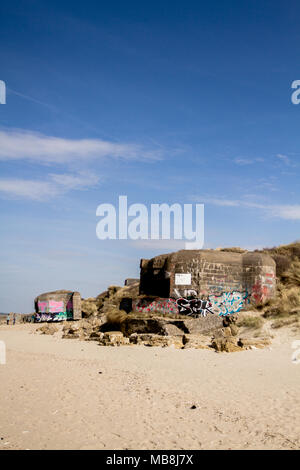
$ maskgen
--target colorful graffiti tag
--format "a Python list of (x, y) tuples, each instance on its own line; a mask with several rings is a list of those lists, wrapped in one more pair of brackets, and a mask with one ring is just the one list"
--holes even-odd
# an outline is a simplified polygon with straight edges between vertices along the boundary
[(213, 312), (221, 316), (225, 316), (237, 313), (242, 309), (244, 305), (250, 301), (248, 291), (241, 292), (237, 291), (232, 292), (223, 292), (222, 294), (218, 295), (213, 294), (208, 296), (209, 300), (212, 305)]
[(176, 299), (172, 298), (141, 299), (132, 302), (133, 311), (141, 313), (147, 313), (178, 314), (196, 317), (205, 317), (209, 314), (214, 314), (220, 316), (225, 316), (237, 313), (244, 307), (244, 305), (250, 302), (250, 297), (247, 291), (240, 292), (238, 291), (234, 291), (230, 292), (224, 292), (220, 294), (213, 294), (208, 296), (208, 300), (195, 297), (180, 297)]
[(174, 314), (178, 313), (178, 308), (175, 300), (171, 298), (158, 298), (154, 299), (140, 299), (133, 301), (132, 305), (133, 311), (141, 313), (145, 313), (154, 312), (165, 314)]
[(198, 297), (196, 290), (184, 290), (183, 296), (180, 296), (179, 290), (175, 288), (174, 292), (177, 298), (176, 302), (178, 306), (179, 312), (181, 314), (196, 316), (201, 316), (205, 317), (209, 313), (221, 316), (225, 316), (237, 313), (242, 309), (244, 305), (250, 301), (250, 298), (247, 291), (240, 292), (238, 291), (224, 292), (216, 294), (212, 294), (208, 295), (208, 300), (204, 300)]
[(38, 312), (35, 316), (35, 321), (38, 322), (43, 322), (58, 321), (62, 321), (72, 319), (72, 317), (68, 316), (67, 312), (51, 313), (40, 313)]
[(64, 301), (56, 301), (52, 300), (46, 301), (38, 301), (37, 309), (38, 311), (35, 316), (35, 322), (39, 322), (62, 321), (72, 319), (73, 317), (73, 306), (72, 299), (70, 299), (64, 308)]
[(266, 273), (265, 275), (260, 277), (260, 278), (252, 287), (252, 292), (251, 297), (252, 301), (256, 304), (264, 303), (266, 299), (270, 297), (270, 293), (274, 287), (275, 281), (275, 277), (274, 273)]

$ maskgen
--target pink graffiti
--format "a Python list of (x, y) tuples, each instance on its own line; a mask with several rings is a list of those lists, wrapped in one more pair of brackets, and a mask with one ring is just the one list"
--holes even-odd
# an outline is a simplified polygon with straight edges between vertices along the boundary
[(41, 302), (43, 301), (38, 301), (38, 311), (44, 313), (46, 313), (48, 303), (46, 302), (48, 301)]
[(49, 304), (49, 312), (54, 313), (59, 313), (64, 311), (64, 306), (63, 301), (51, 301), (50, 299)]

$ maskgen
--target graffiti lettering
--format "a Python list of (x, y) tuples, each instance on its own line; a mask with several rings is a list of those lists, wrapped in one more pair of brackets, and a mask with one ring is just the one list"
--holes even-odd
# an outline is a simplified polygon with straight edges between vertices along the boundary
[(47, 302), (43, 302), (39, 301), (38, 304), (38, 308), (39, 312), (44, 313), (46, 313), (47, 306), (48, 306)]
[(209, 295), (208, 298), (212, 305), (214, 312), (220, 316), (225, 316), (237, 313), (243, 308), (244, 304), (250, 301), (248, 292), (246, 291), (242, 292), (235, 291), (231, 292), (225, 292), (220, 295)]
[(61, 321), (68, 320), (73, 318), (73, 302), (70, 298), (65, 308), (63, 301), (56, 301), (52, 300), (46, 301), (38, 301), (37, 309), (38, 311), (35, 316), (35, 322), (44, 322)]
[(184, 298), (180, 298), (176, 300), (176, 301), (179, 311), (180, 314), (184, 314), (185, 315), (198, 317), (199, 316), (206, 317), (207, 313), (209, 313), (214, 314), (214, 313), (211, 309), (212, 305), (209, 301), (205, 300), (202, 300), (197, 298), (188, 300), (189, 299)]
[(245, 304), (250, 302), (250, 296), (247, 291), (239, 292), (240, 291), (225, 292), (218, 294), (209, 294), (207, 299), (202, 299), (197, 296), (197, 292), (192, 289), (185, 289), (182, 296), (177, 288), (174, 291), (176, 298), (172, 298), (140, 299), (132, 302), (132, 307), (133, 311), (143, 313), (155, 312), (165, 314), (179, 314), (196, 317), (206, 317), (208, 313), (220, 316), (225, 316), (237, 313), (243, 308)]
[(58, 313), (37, 313), (35, 316), (35, 322), (49, 322), (62, 321), (67, 320), (73, 318), (69, 316), (67, 312), (60, 312)]
[(49, 303), (49, 312), (54, 313), (59, 313), (63, 311), (64, 310), (64, 306), (62, 301), (57, 302), (55, 301), (50, 300)]

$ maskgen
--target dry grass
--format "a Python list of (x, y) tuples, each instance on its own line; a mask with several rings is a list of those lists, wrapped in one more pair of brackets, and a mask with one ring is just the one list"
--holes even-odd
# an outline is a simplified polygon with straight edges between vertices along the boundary
[(300, 242), (296, 242), (288, 245), (282, 245), (277, 247), (269, 248), (265, 248), (262, 250), (256, 250), (257, 252), (264, 253), (269, 255), (273, 258), (276, 263), (277, 277), (281, 278), (284, 273), (291, 268), (292, 263), (295, 261), (300, 260)]
[(247, 252), (247, 250), (239, 247), (227, 247), (223, 248), (219, 248), (216, 250), (223, 252), (228, 252), (239, 253), (243, 253)]
[(276, 262), (277, 282), (277, 293), (276, 297), (263, 306), (261, 308), (265, 317), (276, 317), (278, 320), (276, 328), (290, 323), (283, 321), (279, 319), (292, 315), (297, 317), (295, 321), (292, 318), (291, 323), (293, 323), (300, 317), (300, 242), (296, 242), (289, 245), (284, 245), (277, 247), (262, 250), (262, 252), (271, 255)]
[(300, 289), (300, 260), (298, 259), (292, 262), (290, 266), (282, 275), (282, 281), (285, 285), (290, 286), (296, 286)]
[(109, 311), (106, 315), (106, 323), (110, 325), (120, 326), (128, 317), (128, 315), (125, 311), (116, 309)]
[(283, 317), (291, 315), (295, 315), (300, 316), (300, 288), (296, 286), (286, 286), (282, 284), (278, 284), (277, 296), (265, 306), (263, 310), (264, 314), (264, 317)]
[(247, 316), (249, 317), (240, 318), (242, 319), (238, 320), (237, 325), (238, 327), (242, 327), (254, 329), (258, 329), (262, 327), (264, 323), (264, 321), (262, 317), (258, 316)]
[(295, 326), (299, 326), (300, 328), (300, 321), (298, 317), (293, 315), (290, 315), (292, 316), (276, 318), (272, 324), (271, 323), (271, 327), (274, 329), (277, 329), (283, 327), (292, 325)]
[(300, 242), (298, 241), (287, 245), (281, 245), (276, 247), (270, 248), (265, 248), (262, 250), (256, 250), (256, 251), (268, 254), (272, 256), (277, 255), (281, 255), (287, 257), (291, 259), (300, 258)]
[(82, 309), (82, 314), (83, 318), (86, 318), (92, 316), (96, 316), (98, 312), (98, 310), (95, 298), (89, 298), (85, 299), (82, 299), (81, 307)]

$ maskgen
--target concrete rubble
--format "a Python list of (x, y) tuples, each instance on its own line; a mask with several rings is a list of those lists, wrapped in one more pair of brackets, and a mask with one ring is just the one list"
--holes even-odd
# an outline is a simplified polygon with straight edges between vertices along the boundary
[[(202, 319), (171, 319), (158, 316), (153, 318), (140, 318), (130, 313), (119, 325), (113, 325), (107, 322), (103, 319), (94, 318), (93, 320), (85, 319), (78, 322), (65, 322), (63, 329), (63, 338), (70, 339), (76, 339), (88, 341), (96, 341), (102, 346), (126, 346), (141, 345), (151, 347), (174, 347), (177, 349), (186, 349), (190, 348), (201, 349), (213, 349), (218, 352), (234, 352), (246, 349), (267, 347), (270, 343), (270, 339), (266, 337), (260, 338), (250, 338), (245, 336), (239, 337), (239, 329), (236, 325), (237, 316), (232, 316), (229, 318), (216, 318), (209, 328), (201, 325), (205, 323), (205, 319), (201, 322)], [(49, 324), (45, 326), (41, 328), (49, 328)]]

